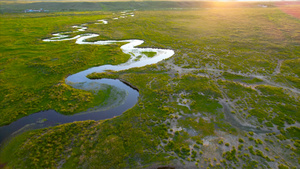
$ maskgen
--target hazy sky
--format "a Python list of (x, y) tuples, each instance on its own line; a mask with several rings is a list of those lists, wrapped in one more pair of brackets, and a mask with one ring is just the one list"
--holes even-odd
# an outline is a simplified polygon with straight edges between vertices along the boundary
[(85, 1), (97, 1), (101, 2), (101, 1), (105, 2), (109, 1), (113, 2), (111, 1), (262, 1), (260, 2), (269, 1), (300, 1), (300, 0), (0, 0), (0, 2), (3, 1), (16, 1), (14, 2), (22, 1), (26, 2), (27, 1), (34, 1), (39, 2), (46, 1), (50, 2), (48, 1), (78, 1), (76, 2)]

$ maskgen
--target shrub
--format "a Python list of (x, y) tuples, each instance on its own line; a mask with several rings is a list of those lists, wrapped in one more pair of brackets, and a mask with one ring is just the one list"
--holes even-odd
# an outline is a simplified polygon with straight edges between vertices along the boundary
[(242, 143), (244, 143), (244, 140), (241, 138), (239, 138), (239, 142)]
[(197, 149), (200, 149), (200, 146), (196, 144), (193, 146), (193, 147)]
[(289, 169), (289, 167), (283, 164), (279, 164), (278, 167), (280, 169)]
[(221, 145), (222, 143), (223, 145), (223, 140), (221, 140), (217, 143)]
[(195, 158), (197, 156), (197, 152), (193, 150), (192, 153), (191, 158)]
[(257, 144), (263, 144), (263, 141), (259, 139), (256, 139), (255, 142)]
[(242, 149), (244, 145), (242, 144), (241, 143), (238, 147), (239, 151), (240, 150)]
[(280, 134), (275, 136), (277, 137), (277, 138), (281, 140), (286, 140), (287, 139), (284, 135)]
[(230, 151), (224, 152), (222, 156), (226, 158), (226, 160), (231, 161), (237, 161), (238, 160), (236, 156), (236, 150), (234, 146), (233, 145), (233, 149)]

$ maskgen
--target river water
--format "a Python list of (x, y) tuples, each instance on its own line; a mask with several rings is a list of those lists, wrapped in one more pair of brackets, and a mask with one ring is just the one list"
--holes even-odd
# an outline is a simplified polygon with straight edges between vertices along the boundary
[[(121, 47), (122, 51), (131, 56), (128, 62), (117, 65), (104, 65), (90, 68), (67, 77), (65, 83), (75, 88), (90, 91), (106, 90), (110, 86), (113, 90), (110, 100), (107, 104), (101, 107), (96, 107), (88, 110), (88, 111), (72, 115), (63, 115), (53, 110), (49, 110), (36, 113), (30, 115), (22, 118), (6, 126), (0, 127), (0, 144), (6, 139), (28, 130), (50, 127), (60, 124), (68, 123), (76, 121), (93, 120), (100, 120), (112, 118), (120, 115), (127, 110), (133, 107), (137, 103), (139, 95), (138, 91), (127, 84), (117, 79), (100, 79), (92, 80), (87, 78), (86, 76), (94, 72), (102, 73), (108, 70), (119, 71), (154, 64), (170, 57), (174, 54), (174, 51), (169, 49), (143, 48), (137, 48), (136, 46), (141, 45), (144, 41), (139, 39), (121, 40), (112, 40), (89, 42), (85, 40), (99, 36), (98, 34), (88, 34), (83, 32), (88, 29), (88, 24), (84, 24), (80, 25), (76, 25), (72, 26), (75, 30), (71, 32), (54, 33), (52, 38), (42, 40), (45, 42), (50, 42), (72, 40), (76, 40), (75, 44), (86, 45), (108, 45), (118, 43), (127, 43)], [(123, 19), (127, 17), (133, 17), (133, 13), (125, 13), (123, 12), (119, 19)], [(106, 20), (98, 20), (95, 24), (108, 24), (110, 22)], [(157, 54), (152, 57), (147, 57), (146, 52), (154, 52)], [(69, 37), (71, 33), (77, 33), (80, 32), (84, 33), (73, 37)], [(114, 17), (112, 20), (115, 22), (117, 21)]]

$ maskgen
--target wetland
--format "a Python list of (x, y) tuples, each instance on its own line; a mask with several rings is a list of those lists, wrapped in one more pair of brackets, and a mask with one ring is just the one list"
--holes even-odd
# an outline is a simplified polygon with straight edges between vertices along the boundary
[[(149, 9), (130, 11), (85, 11), (38, 13), (1, 13), (0, 106), (0, 129), (1, 135), (7, 131), (14, 133), (13, 129), (4, 129), (24, 122), (33, 123), (37, 126), (28, 125), (0, 145), (0, 166), (11, 168), (106, 168), (274, 168), (299, 168), (300, 154), (300, 115), (299, 92), (300, 20), (283, 12), (273, 2), (263, 3), (210, 3), (209, 8), (204, 5), (198, 8), (176, 9)], [(59, 122), (51, 122), (54, 114)], [(85, 117), (100, 116), (94, 119)], [(104, 119), (101, 115), (109, 117)]]

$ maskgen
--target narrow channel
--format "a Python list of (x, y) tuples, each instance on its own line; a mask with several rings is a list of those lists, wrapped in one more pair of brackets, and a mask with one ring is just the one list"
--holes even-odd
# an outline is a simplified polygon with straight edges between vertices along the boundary
[[(145, 42), (142, 40), (135, 39), (125, 40), (112, 40), (89, 42), (85, 40), (99, 36), (98, 34), (82, 34), (74, 37), (70, 37), (70, 32), (64, 32), (60, 33), (54, 33), (52, 38), (42, 40), (45, 42), (50, 42), (72, 40), (76, 40), (75, 44), (86, 45), (108, 45), (118, 43), (127, 43), (121, 46), (123, 52), (131, 56), (128, 62), (117, 65), (104, 65), (90, 68), (67, 77), (65, 83), (75, 88), (89, 91), (94, 90), (100, 90), (108, 86), (112, 87), (124, 95), (119, 96), (115, 102), (105, 106), (106, 109), (101, 108), (91, 109), (85, 112), (72, 115), (63, 115), (53, 110), (49, 110), (36, 113), (30, 115), (22, 118), (6, 126), (0, 127), (0, 144), (9, 138), (28, 130), (44, 128), (66, 123), (77, 121), (92, 120), (102, 120), (112, 118), (120, 115), (127, 110), (133, 107), (137, 103), (139, 95), (138, 91), (130, 86), (128, 84), (117, 79), (99, 79), (93, 80), (86, 77), (87, 75), (95, 72), (100, 73), (109, 70), (117, 71), (126, 70), (132, 68), (141, 67), (152, 64), (155, 64), (174, 55), (174, 51), (169, 49), (143, 48), (135, 48)], [(74, 33), (87, 31), (87, 24), (71, 26), (76, 30), (72, 32)], [(131, 17), (135, 16), (131, 13), (122, 13), (122, 18)], [(90, 24), (108, 24), (108, 20), (98, 20), (98, 22)], [(145, 53), (154, 51), (156, 55), (152, 57), (148, 57)]]

